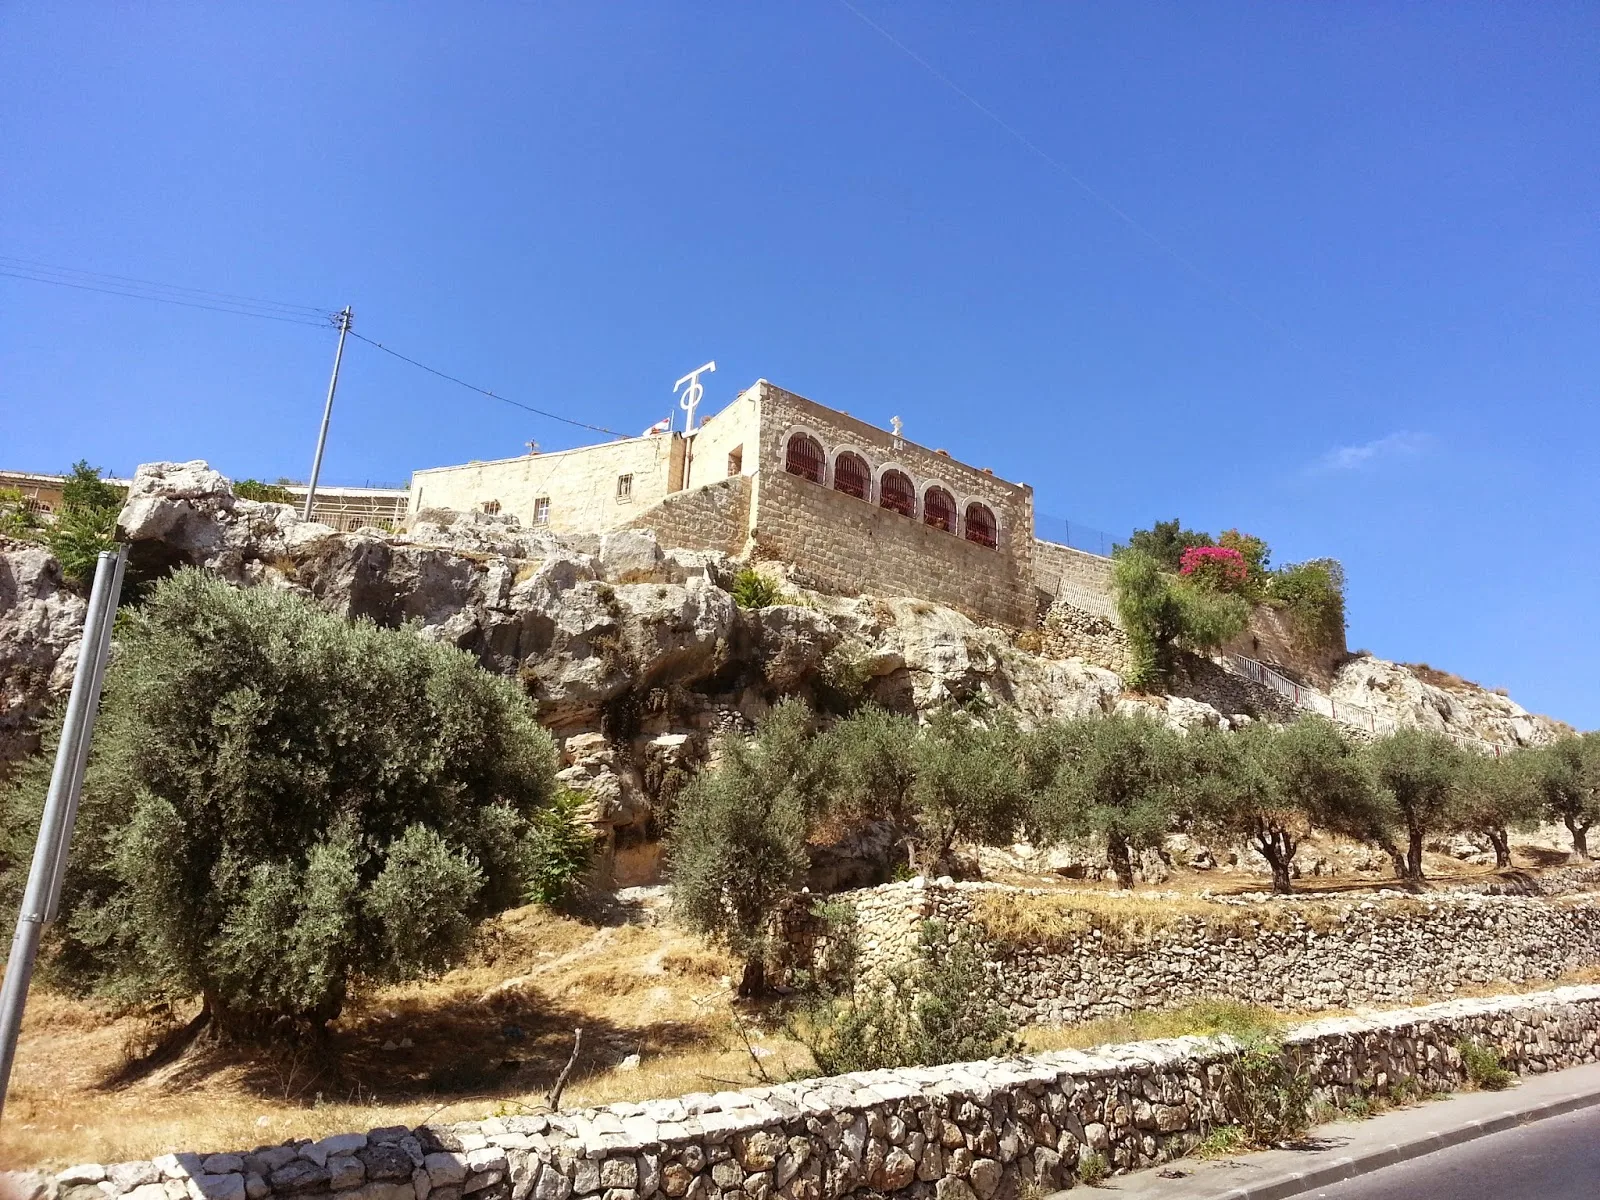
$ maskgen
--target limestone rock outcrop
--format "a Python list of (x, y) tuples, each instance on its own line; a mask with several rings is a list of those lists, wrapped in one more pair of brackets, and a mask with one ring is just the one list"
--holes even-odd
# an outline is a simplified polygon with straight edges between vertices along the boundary
[(87, 607), (85, 600), (66, 588), (57, 562), (42, 545), (0, 538), (0, 766), (37, 748), (36, 723), (70, 686)]
[(1550, 718), (1529, 712), (1504, 695), (1465, 681), (1457, 681), (1448, 688), (1426, 681), (1413, 667), (1363, 655), (1353, 658), (1339, 669), (1329, 692), (1336, 702), (1355, 705), (1373, 711), (1378, 719), (1402, 727), (1415, 727), (1476, 738), (1504, 748), (1545, 744), (1558, 737), (1565, 727)]

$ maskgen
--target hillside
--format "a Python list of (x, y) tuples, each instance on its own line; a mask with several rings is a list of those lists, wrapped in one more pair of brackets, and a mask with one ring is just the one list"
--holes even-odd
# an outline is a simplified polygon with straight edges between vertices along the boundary
[[(1041, 634), (980, 625), (956, 611), (915, 598), (823, 595), (791, 584), (779, 562), (759, 565), (779, 586), (778, 603), (741, 609), (731, 595), (739, 566), (720, 553), (666, 548), (641, 532), (559, 537), (483, 513), (424, 512), (400, 535), (371, 529), (346, 534), (300, 518), (291, 507), (236, 498), (227, 479), (199, 462), (141, 467), (122, 517), (133, 579), (185, 565), (201, 566), (237, 584), (293, 590), (331, 611), (391, 626), (410, 624), (418, 635), (472, 652), (487, 669), (521, 680), (565, 752), (564, 782), (590, 794), (592, 822), (607, 834), (611, 870), (620, 884), (655, 881), (656, 813), (664, 797), (711, 754), (716, 733), (749, 729), (775, 701), (799, 695), (823, 711), (840, 711), (864, 699), (905, 714), (967, 703), (1009, 708), (1025, 724), (1079, 715), (1145, 710), (1178, 727), (1289, 719), (1296, 710), (1278, 694), (1196, 658), (1170, 695), (1132, 694), (1117, 673), (1073, 657), (1052, 613)], [(85, 610), (42, 547), (0, 541), (0, 764), (32, 749), (31, 726), (70, 683), (72, 650)], [(1506, 749), (1550, 740), (1563, 726), (1522, 709), (1509, 698), (1439, 672), (1362, 656), (1340, 666), (1329, 693), (1339, 703), (1362, 706), (1397, 726), (1418, 726)]]

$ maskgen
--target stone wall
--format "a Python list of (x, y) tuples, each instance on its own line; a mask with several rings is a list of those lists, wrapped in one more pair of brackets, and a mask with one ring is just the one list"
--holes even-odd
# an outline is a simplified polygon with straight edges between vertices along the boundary
[(759, 556), (788, 562), (804, 585), (837, 594), (912, 597), (951, 607), (974, 619), (1027, 629), (1035, 623), (1034, 592), (1026, 564), (998, 551), (968, 541), (780, 471), (759, 477), (754, 538)]
[[(1151, 1165), (1187, 1153), (1207, 1129), (1237, 1118), (1240, 1098), (1231, 1039), (1191, 1037), (930, 1068), (902, 1068), (559, 1114), (510, 1116), (447, 1126), (396, 1127), (222, 1154), (170, 1154), (149, 1162), (80, 1165), (38, 1185), (13, 1175), (10, 1191), (65, 1200), (257, 1200), (340, 1196), (355, 1200), (582, 1200), (825, 1200), (873, 1194), (919, 1200), (1015, 1200), (1025, 1184), (1047, 1192), (1071, 1183), (1083, 1159), (1094, 1154), (1117, 1170)], [(1535, 1074), (1600, 1058), (1600, 987), (1575, 987), (1522, 996), (1459, 1001), (1368, 1017), (1324, 1020), (1289, 1034), (1281, 1050), (1311, 1081), (1317, 1098), (1335, 1105), (1409, 1081), (1423, 1092), (1451, 1090), (1467, 1080), (1459, 1049), (1465, 1041), (1494, 1047), (1512, 1070)]]
[[(1600, 899), (1587, 894), (1559, 898), (1443, 893), (1419, 897), (1390, 892), (1352, 900), (1216, 900), (1213, 919), (1176, 911), (1149, 933), (1118, 928), (1103, 916), (1111, 906), (1103, 892), (1085, 899), (1087, 906), (1043, 946), (1009, 947), (985, 938), (975, 911), (986, 897), (1070, 900), (1070, 893), (1029, 891), (986, 884), (913, 881), (835, 896), (852, 904), (857, 914), (858, 980), (876, 987), (889, 967), (914, 955), (923, 922), (932, 918), (978, 941), (997, 996), (1023, 1023), (1070, 1023), (1146, 1009), (1179, 1007), (1203, 998), (1227, 998), (1289, 1010), (1313, 1011), (1367, 1004), (1399, 1004), (1498, 981), (1545, 981), (1600, 962)], [(1149, 923), (1163, 900), (1154, 892), (1125, 921)]]
[(1048, 658), (1076, 658), (1121, 674), (1127, 670), (1130, 654), (1128, 638), (1124, 631), (1109, 618), (1085, 610), (1065, 601), (1059, 600), (1050, 605), (1040, 626), (1039, 653)]
[(669, 496), (628, 523), (629, 528), (653, 531), (661, 547), (678, 549), (720, 551), (736, 557), (744, 553), (747, 537), (751, 488), (748, 476), (736, 475)]
[(1349, 658), (1343, 635), (1336, 645), (1309, 653), (1298, 646), (1287, 617), (1282, 610), (1264, 604), (1253, 607), (1248, 629), (1224, 647), (1224, 652), (1240, 654), (1268, 664), (1302, 682), (1324, 687), (1331, 681), (1339, 666)]
[[(424, 509), (449, 509), (461, 512), (481, 511), (486, 503), (498, 503), (500, 512), (517, 516), (524, 528), (542, 527), (556, 533), (594, 533), (624, 527), (640, 512), (680, 489), (685, 440), (677, 434), (662, 434), (516, 458), (420, 470), (412, 475), (408, 512), (414, 515)], [(549, 499), (548, 521), (536, 527), (535, 508), (539, 498)], [(625, 498), (618, 495), (618, 479), (631, 475), (631, 490)]]
[(684, 487), (690, 488), (713, 482), (735, 474), (754, 475), (759, 467), (760, 405), (761, 384), (742, 393), (724, 409), (703, 421), (688, 443)]
[[(767, 383), (759, 384), (760, 460), (753, 511), (754, 534), (762, 555), (789, 563), (821, 589), (844, 593), (915, 597), (947, 605), (978, 619), (1029, 629), (1037, 623), (1037, 610), (1032, 577), (1032, 490), (1007, 481)], [(920, 507), (929, 489), (937, 485), (950, 492), (962, 521), (970, 503), (986, 505), (997, 523), (997, 545), (992, 549), (923, 522)], [(791, 434), (808, 433), (819, 442), (828, 460), (822, 483), (785, 473), (785, 451)], [(898, 469), (912, 479), (918, 500), (918, 515), (909, 517), (879, 506), (876, 499), (883, 474)], [(872, 472), (872, 492), (866, 500), (833, 489), (834, 465), (845, 451), (861, 455)]]
[(1033, 559), (1035, 584), (1042, 597), (1041, 610), (1058, 600), (1114, 623), (1118, 621), (1111, 584), (1111, 559), (1036, 538), (1033, 548)]

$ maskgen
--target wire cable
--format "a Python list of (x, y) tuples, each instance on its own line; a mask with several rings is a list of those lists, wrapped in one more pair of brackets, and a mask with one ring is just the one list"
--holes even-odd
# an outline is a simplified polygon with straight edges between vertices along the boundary
[(1250, 306), (1220, 280), (1206, 271), (1156, 234), (986, 105), (885, 28), (863, 12), (850, 0), (839, 0), (840, 4), (1029, 151), (1062, 175), (1087, 196), (1181, 266), (1195, 278), (1256, 322), (1301, 349), (1306, 349), (1293, 333)]
[(230, 307), (168, 296), (160, 296), (134, 290), (126, 290), (83, 282), (60, 279), (9, 269), (0, 263), (0, 276), (123, 297), (263, 319), (268, 319), (305, 326), (321, 327), (328, 326), (332, 320), (332, 314), (326, 314), (314, 320), (310, 315), (300, 316), (258, 311), (240, 307)]
[(351, 329), (350, 336), (409, 364), (471, 391), (542, 417), (569, 425), (617, 437), (630, 436), (608, 428), (561, 416), (523, 403), (473, 384), (400, 353)]
[(324, 318), (328, 310), (322, 306), (284, 303), (260, 298), (164, 283), (140, 278), (62, 266), (8, 255), (0, 255), (0, 267), (65, 277), (69, 280), (120, 287), (133, 286), (140, 290), (153, 290), (224, 302), (237, 305), (273, 309), (300, 316)]

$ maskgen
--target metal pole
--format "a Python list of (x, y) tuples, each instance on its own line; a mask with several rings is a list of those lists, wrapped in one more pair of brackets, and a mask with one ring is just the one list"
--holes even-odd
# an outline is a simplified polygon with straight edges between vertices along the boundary
[[(88, 761), (92, 731), (98, 711), (105, 675), (109, 660), (117, 606), (119, 602), (128, 548), (123, 544), (116, 553), (110, 590), (110, 608), (108, 616), (101, 624), (98, 640), (94, 648), (94, 663), (87, 708), (88, 716), (83, 735), (78, 738), (67, 793), (69, 807), (63, 825), (65, 834), (58, 843), (45, 918), (47, 924), (55, 921), (69, 853), (71, 832), (74, 828)], [(80, 654), (87, 653), (89, 648), (86, 642)]]
[(77, 764), (80, 753), (86, 753), (95, 717), (94, 696), (104, 665), (101, 656), (109, 647), (109, 630), (118, 604), (114, 586), (119, 581), (125, 548), (99, 555), (75, 671), (35, 851), (0, 992), (0, 1113), (8, 1088), (23, 1012), (44, 924), (50, 919), (54, 890), (60, 886), (57, 872), (64, 867), (72, 816), (77, 808)]
[(347, 306), (337, 317), (340, 332), (327, 396), (302, 515), (305, 520), (311, 520), (315, 494), (322, 462), (346, 336), (351, 327), (353, 314), (351, 306)]

